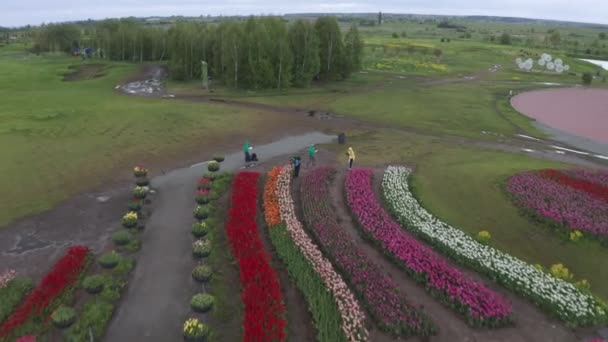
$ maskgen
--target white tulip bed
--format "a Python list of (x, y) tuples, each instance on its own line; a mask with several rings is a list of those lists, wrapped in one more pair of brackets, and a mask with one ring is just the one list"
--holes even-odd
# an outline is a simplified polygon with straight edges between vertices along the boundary
[(586, 326), (606, 322), (608, 318), (606, 305), (589, 293), (582, 291), (570, 283), (552, 276), (523, 261), (489, 246), (481, 244), (462, 231), (443, 222), (425, 210), (414, 197), (408, 186), (408, 177), (413, 170), (399, 166), (389, 166), (385, 172), (382, 184), (385, 199), (389, 207), (404, 227), (413, 232), (431, 244), (437, 249), (466, 266), (488, 276), (512, 291), (529, 299), (548, 312), (572, 326)]

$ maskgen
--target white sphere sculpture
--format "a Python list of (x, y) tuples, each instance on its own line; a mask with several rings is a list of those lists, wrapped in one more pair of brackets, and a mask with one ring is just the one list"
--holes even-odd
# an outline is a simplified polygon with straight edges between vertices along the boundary
[(556, 65), (552, 62), (548, 62), (546, 65), (546, 68), (549, 70), (554, 70), (555, 66)]

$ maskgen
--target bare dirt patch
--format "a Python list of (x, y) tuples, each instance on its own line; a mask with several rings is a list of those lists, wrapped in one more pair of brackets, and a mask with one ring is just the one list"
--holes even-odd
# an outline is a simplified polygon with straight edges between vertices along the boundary
[(70, 71), (64, 75), (63, 81), (80, 81), (103, 77), (105, 74), (106, 65), (102, 64), (84, 64), (82, 65), (72, 65), (68, 67)]

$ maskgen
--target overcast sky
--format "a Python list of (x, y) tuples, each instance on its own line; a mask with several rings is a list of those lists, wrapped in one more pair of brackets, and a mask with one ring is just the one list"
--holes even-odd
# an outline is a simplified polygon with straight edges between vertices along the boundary
[(181, 15), (189, 16), (208, 15), (224, 15), (277, 14), (311, 12), (373, 12), (462, 15), (487, 15), (550, 19), (608, 24), (608, 2), (604, 0), (472, 0), (315, 0), (302, 1), (268, 0), (110, 0), (2, 0), (0, 6), (0, 26), (14, 26), (76, 20), (134, 16), (139, 17)]

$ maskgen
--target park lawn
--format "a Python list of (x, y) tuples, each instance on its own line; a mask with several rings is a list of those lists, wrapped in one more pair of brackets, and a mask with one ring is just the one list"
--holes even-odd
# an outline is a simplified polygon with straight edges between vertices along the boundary
[[(110, 63), (104, 70), (105, 76), (91, 80), (64, 82), (61, 75), (68, 71), (68, 65), (81, 63), (79, 59), (67, 57), (39, 57), (31, 55), (24, 58), (7, 54), (0, 58), (0, 87), (3, 91), (0, 106), (0, 168), (0, 191), (3, 195), (0, 200), (0, 227), (14, 219), (45, 210), (75, 194), (114, 180), (113, 176), (120, 174), (126, 176), (133, 164), (166, 161), (173, 156), (186, 154), (214, 142), (215, 138), (243, 132), (246, 127), (262, 121), (267, 114), (215, 105), (135, 97), (120, 95), (112, 89), (137, 67), (122, 63)], [(237, 126), (234, 122), (243, 123)]]
[[(608, 248), (602, 247), (596, 240), (584, 241), (578, 243), (566, 242), (548, 227), (534, 222), (522, 215), (501, 189), (502, 183), (511, 175), (526, 170), (568, 166), (559, 163), (532, 158), (522, 155), (447, 144), (434, 138), (407, 136), (381, 132), (350, 132), (356, 136), (347, 137), (347, 145), (353, 146), (357, 154), (357, 165), (384, 165), (397, 164), (415, 167), (412, 186), (415, 194), (425, 208), (446, 222), (474, 236), (482, 229), (491, 232), (491, 245), (533, 264), (540, 264), (546, 267), (556, 263), (562, 263), (574, 273), (576, 279), (587, 279), (591, 284), (592, 291), (604, 299), (608, 299), (608, 269), (604, 266), (608, 256)], [(341, 158), (345, 151), (345, 146), (334, 144), (328, 147)], [(346, 166), (345, 155), (342, 160)]]
[(482, 131), (498, 133), (508, 136), (518, 133), (523, 133), (543, 137), (543, 133), (533, 125), (533, 121), (513, 110), (509, 103), (508, 94), (510, 89), (516, 90), (521, 87), (506, 84), (488, 84), (475, 82), (453, 83), (423, 86), (414, 80), (393, 78), (379, 83), (375, 81), (376, 87), (369, 86), (363, 91), (349, 89), (321, 94), (312, 94), (296, 91), (283, 96), (248, 97), (243, 100), (276, 105), (283, 105), (309, 109), (319, 109), (369, 121), (378, 122), (398, 128), (415, 129), (436, 134), (444, 134), (476, 138), (489, 139)]

